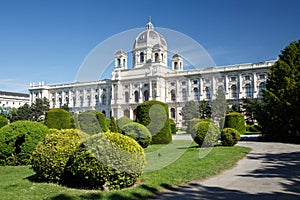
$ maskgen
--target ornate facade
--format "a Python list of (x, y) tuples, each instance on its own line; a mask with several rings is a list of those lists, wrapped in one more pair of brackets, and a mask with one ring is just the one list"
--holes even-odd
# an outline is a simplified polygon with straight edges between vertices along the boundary
[(51, 108), (58, 108), (67, 103), (72, 112), (80, 112), (86, 110), (98, 110), (106, 114), (107, 117), (113, 116), (118, 119), (123, 116), (127, 116), (134, 120), (136, 106), (140, 103), (151, 100), (156, 100), (168, 103), (170, 115), (180, 127), (182, 122), (181, 111), (187, 101), (208, 101), (212, 99), (218, 89), (222, 89), (225, 93), (226, 98), (230, 103), (237, 102), (244, 98), (260, 98), (265, 88), (268, 70), (275, 63), (272, 61), (250, 64), (246, 64), (189, 70), (183, 70), (183, 59), (179, 54), (170, 55), (171, 59), (171, 66), (168, 66), (168, 50), (166, 41), (163, 36), (154, 30), (153, 24), (150, 21), (146, 26), (146, 30), (140, 33), (135, 39), (132, 52), (132, 67), (128, 69), (127, 60), (127, 53), (121, 50), (116, 51), (114, 58), (114, 68), (111, 79), (100, 80), (88, 82), (80, 82), (47, 86), (41, 83), (37, 86), (31, 85), (29, 89), (30, 93), (30, 101), (34, 102), (36, 98), (41, 98), (45, 97), (49, 99)]

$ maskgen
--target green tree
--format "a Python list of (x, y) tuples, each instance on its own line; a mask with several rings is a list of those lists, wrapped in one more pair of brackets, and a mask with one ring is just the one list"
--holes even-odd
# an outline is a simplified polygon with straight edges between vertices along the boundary
[(224, 127), (223, 126), (224, 121), (226, 113), (227, 107), (227, 103), (225, 95), (223, 90), (219, 89), (218, 89), (216, 94), (216, 98), (211, 102), (211, 117), (214, 122), (219, 122), (217, 123), (220, 128)]
[(247, 98), (245, 99), (244, 99), (242, 107), (244, 111), (245, 119), (246, 124), (249, 125), (253, 125), (256, 121), (255, 113), (256, 113), (257, 108), (261, 102), (260, 101), (262, 100), (256, 99), (251, 99)]
[(201, 101), (199, 106), (198, 113), (199, 111), (199, 116), (201, 119), (210, 118), (211, 118), (211, 116), (212, 112), (210, 103), (207, 101)]
[(62, 104), (64, 105), (60, 108), (64, 110), (65, 110), (69, 112), (70, 108), (69, 108), (68, 104)]
[(20, 120), (30, 120), (32, 115), (32, 111), (30, 106), (26, 103), (24, 105), (15, 110), (12, 110), (11, 115), (11, 122), (17, 121)]
[(188, 101), (182, 109), (181, 115), (182, 115), (183, 120), (187, 120), (186, 121), (190, 120), (194, 118), (199, 118), (199, 104), (197, 102), (193, 101)]
[(46, 114), (44, 113), (49, 110), (50, 106), (48, 99), (45, 97), (42, 99), (38, 98), (31, 106), (31, 120), (36, 121), (40, 120), (41, 119), (40, 117)]
[(110, 131), (116, 133), (118, 133), (118, 127), (116, 121), (114, 117), (111, 117), (110, 120)]
[(263, 102), (257, 115), (259, 123), (262, 127), (262, 131), (263, 135), (266, 139), (276, 141), (295, 142), (300, 143), (300, 67), (300, 39), (288, 45), (281, 53), (277, 62), (270, 69), (266, 85), (266, 89), (263, 93)]

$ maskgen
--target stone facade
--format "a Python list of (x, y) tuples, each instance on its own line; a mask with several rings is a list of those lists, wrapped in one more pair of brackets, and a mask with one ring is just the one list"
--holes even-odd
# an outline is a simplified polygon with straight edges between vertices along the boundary
[(118, 119), (123, 116), (127, 116), (134, 120), (136, 106), (140, 103), (151, 100), (156, 100), (164, 102), (168, 104), (171, 118), (180, 126), (182, 125), (181, 111), (187, 101), (208, 101), (212, 99), (218, 89), (222, 89), (229, 103), (239, 102), (244, 98), (260, 98), (266, 84), (268, 70), (273, 65), (275, 61), (270, 61), (251, 64), (240, 64), (238, 65), (188, 70), (183, 70), (183, 58), (177, 54), (172, 55), (171, 60), (171, 67), (168, 66), (168, 58), (167, 43), (163, 36), (158, 33), (154, 30), (153, 24), (150, 21), (146, 26), (146, 30), (140, 33), (135, 39), (132, 52), (132, 68), (128, 68), (127, 63), (127, 53), (121, 50), (116, 51), (114, 57), (115, 61), (111, 79), (55, 85), (48, 85), (40, 84), (36, 86), (31, 85), (29, 89), (30, 93), (30, 103), (34, 102), (36, 98), (41, 98), (45, 97), (49, 99), (51, 108), (61, 107), (63, 104), (67, 104), (73, 112), (81, 112), (85, 110), (98, 110), (106, 114), (107, 117), (113, 116)]
[(9, 109), (14, 108), (18, 108), (22, 106), (27, 103), (28, 105), (29, 103), (29, 94), (19, 93), (3, 91), (0, 91), (0, 104), (2, 108), (6, 108)]

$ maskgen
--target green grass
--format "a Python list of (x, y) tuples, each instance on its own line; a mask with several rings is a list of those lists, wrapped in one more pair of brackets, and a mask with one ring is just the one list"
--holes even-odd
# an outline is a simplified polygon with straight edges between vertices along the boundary
[(54, 184), (33, 182), (31, 178), (34, 174), (33, 170), (28, 166), (17, 166), (19, 167), (3, 166), (0, 167), (0, 199), (7, 200), (23, 199), (30, 200), (50, 199), (54, 200), (63, 199), (71, 200), (84, 199), (138, 199), (153, 195), (158, 191), (172, 186), (186, 183), (193, 180), (197, 180), (209, 177), (217, 174), (224, 170), (234, 166), (238, 160), (245, 156), (250, 150), (249, 148), (236, 146), (234, 147), (224, 147), (220, 146), (207, 150), (196, 148), (195, 142), (187, 141), (173, 141), (172, 145), (151, 145), (146, 150), (148, 164), (144, 173), (136, 185), (130, 188), (119, 191), (112, 191), (82, 190), (69, 188)]

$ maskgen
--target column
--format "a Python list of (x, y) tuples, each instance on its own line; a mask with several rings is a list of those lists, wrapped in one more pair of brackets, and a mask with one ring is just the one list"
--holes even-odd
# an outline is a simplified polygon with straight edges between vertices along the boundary
[(152, 100), (152, 82), (153, 81), (149, 80), (149, 100)]
[(225, 80), (224, 79), (225, 83), (225, 98), (228, 99), (229, 99), (229, 79), (228, 75), (226, 75), (224, 76)]
[(253, 98), (257, 98), (258, 93), (257, 90), (257, 75), (254, 71), (253, 76)]
[(239, 82), (238, 84), (239, 86), (238, 90), (239, 88), (239, 99), (242, 99), (243, 97), (243, 86), (242, 88), (243, 84), (243, 79), (242, 74), (239, 74), (239, 81), (238, 79)]

